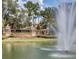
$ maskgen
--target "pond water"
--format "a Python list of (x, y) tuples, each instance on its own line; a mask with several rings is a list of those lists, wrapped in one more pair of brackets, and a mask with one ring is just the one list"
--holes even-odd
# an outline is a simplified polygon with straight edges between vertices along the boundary
[[(9, 44), (3, 44), (2, 49), (2, 56), (3, 58), (1, 59), (76, 59), (75, 54), (72, 55), (74, 56), (68, 57), (60, 57), (60, 55), (58, 55), (58, 57), (54, 54), (56, 57), (52, 56), (51, 55), (56, 52), (46, 50), (42, 50), (47, 47), (48, 48), (50, 48), (50, 46), (41, 46), (33, 44), (34, 45), (30, 45), (18, 44), (14, 44), (16, 45), (12, 44), (8, 43)], [(52, 49), (53, 49), (53, 48), (52, 47)]]

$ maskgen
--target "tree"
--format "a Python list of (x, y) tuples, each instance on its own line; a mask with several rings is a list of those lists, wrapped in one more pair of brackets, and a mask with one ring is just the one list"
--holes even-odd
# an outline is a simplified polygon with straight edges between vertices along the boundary
[[(9, 0), (3, 0), (3, 15), (2, 13), (3, 17), (2, 15), (3, 19), (3, 24), (4, 28), (8, 23), (10, 25), (12, 29), (20, 29), (22, 26), (22, 20), (21, 20), (24, 16), (23, 12), (20, 12), (22, 11), (18, 9), (17, 6), (18, 6), (17, 1)], [(5, 1), (6, 3), (7, 4), (4, 3)], [(19, 16), (18, 14), (19, 12)]]
[[(29, 19), (30, 20), (28, 21), (33, 20), (32, 22), (34, 23), (34, 17), (38, 15), (39, 5), (38, 3), (33, 3), (30, 1), (29, 1), (25, 4), (24, 5), (27, 10), (28, 15)], [(33, 25), (34, 25), (34, 24), (33, 23)]]
[(49, 22), (51, 22), (54, 17), (55, 14), (54, 13), (53, 9), (49, 7), (47, 8), (45, 8), (45, 10), (40, 11), (40, 15), (44, 17), (42, 18), (44, 18)]
[(53, 8), (48, 7), (46, 8), (45, 9), (40, 11), (40, 15), (43, 16), (44, 19), (47, 20), (49, 29), (50, 27), (53, 23), (55, 19), (54, 20), (55, 16), (55, 12)]
[(17, 7), (16, 1), (10, 0), (3, 0), (3, 4), (2, 8), (3, 6), (2, 10), (3, 8), (2, 14), (4, 26), (8, 25), (7, 24), (11, 25), (14, 21), (16, 14), (16, 5)]

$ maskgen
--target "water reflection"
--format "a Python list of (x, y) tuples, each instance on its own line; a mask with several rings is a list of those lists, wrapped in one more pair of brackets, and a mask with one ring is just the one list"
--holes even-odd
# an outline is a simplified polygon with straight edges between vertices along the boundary
[[(56, 58), (56, 57), (50, 57), (49, 55), (51, 54), (52, 52), (49, 51), (40, 50), (40, 46), (34, 44), (34, 45), (25, 45), (24, 44), (22, 45), (22, 44), (10, 44), (9, 42), (8, 44), (3, 44), (3, 56), (2, 57), (3, 57), (3, 59), (75, 59), (75, 57), (70, 57), (70, 58)], [(35, 45), (35, 46), (34, 45)], [(36, 47), (35, 47), (36, 46)], [(44, 47), (44, 46), (43, 46)], [(45, 47), (46, 47), (46, 46)], [(38, 48), (39, 47), (39, 48)]]
[(11, 47), (12, 47), (10, 43), (7, 43), (6, 46), (7, 52), (11, 52)]

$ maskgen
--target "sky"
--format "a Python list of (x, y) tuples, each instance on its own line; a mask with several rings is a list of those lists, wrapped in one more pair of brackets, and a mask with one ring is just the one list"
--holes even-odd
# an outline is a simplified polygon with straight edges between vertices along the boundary
[(66, 1), (71, 2), (76, 0), (20, 0), (19, 0), (19, 4), (22, 8), (24, 6), (22, 5), (28, 1), (37, 2), (39, 3), (41, 7), (57, 7), (60, 2), (61, 1)]

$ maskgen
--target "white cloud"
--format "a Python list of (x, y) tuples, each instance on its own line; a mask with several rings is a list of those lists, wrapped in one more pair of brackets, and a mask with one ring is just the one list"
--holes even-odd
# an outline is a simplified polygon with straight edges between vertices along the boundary
[(27, 2), (25, 1), (20, 0), (17, 2), (19, 5), (19, 7), (24, 9), (24, 8), (23, 4)]

